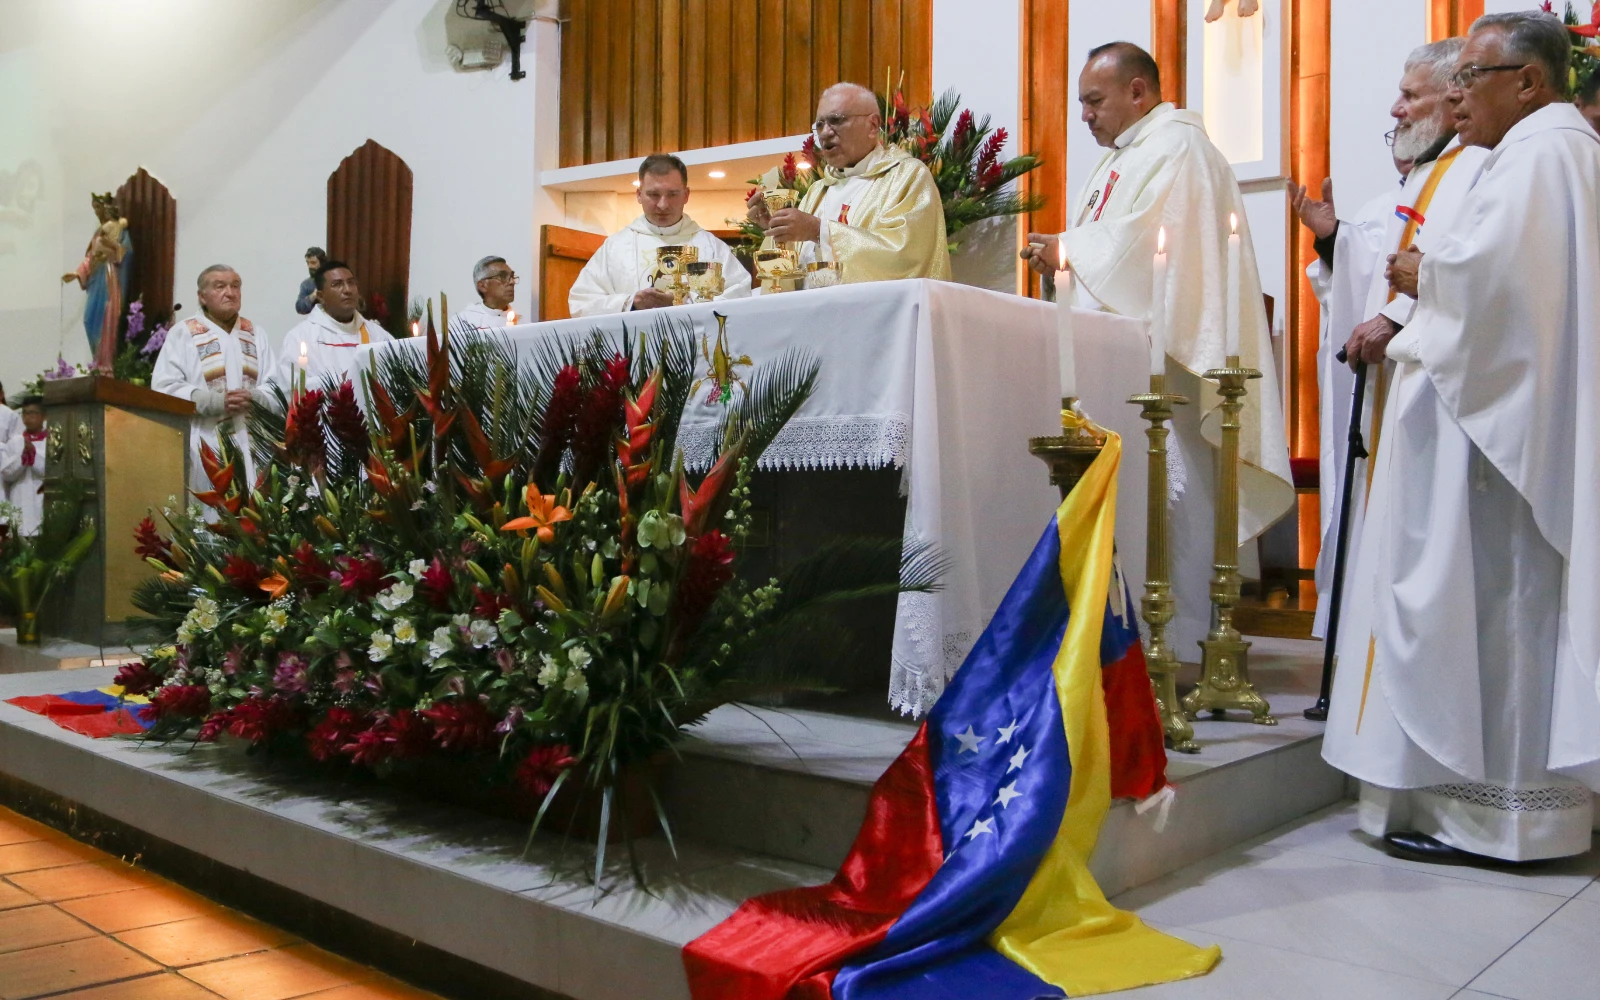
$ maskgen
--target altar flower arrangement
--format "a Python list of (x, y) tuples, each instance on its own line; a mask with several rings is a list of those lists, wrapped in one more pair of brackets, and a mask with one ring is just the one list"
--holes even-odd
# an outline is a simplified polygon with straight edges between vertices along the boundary
[(46, 502), (38, 532), (31, 536), (21, 534), (21, 511), (11, 503), (0, 503), (0, 606), (17, 618), (17, 642), (36, 645), (40, 640), (38, 610), (51, 591), (70, 577), (92, 549), (96, 533), (94, 521), (83, 514), (84, 487), (80, 481), (68, 479)]
[[(702, 475), (676, 447), (679, 418), (695, 379), (693, 329), (661, 322), (636, 342), (566, 341), (520, 360), (500, 334), (436, 335), (429, 315), (426, 354), (385, 352), (359, 390), (349, 382), (302, 391), (252, 416), (259, 481), (245, 483), (239, 455), (202, 450), (209, 488), (189, 510), (166, 510), (140, 524), (137, 550), (159, 573), (134, 596), (157, 630), (158, 649), (118, 677), (127, 692), (149, 694), (153, 738), (235, 739), (303, 755), (327, 767), (387, 773), (424, 758), (473, 765), (491, 783), (527, 797), (537, 828), (565, 786), (599, 805), (595, 877), (598, 882), (610, 825), (637, 826), (619, 787), (671, 750), (685, 729), (718, 705), (804, 684), (782, 654), (818, 625), (818, 608), (843, 599), (932, 587), (939, 566), (927, 551), (902, 555), (898, 541), (842, 541), (766, 582), (741, 579), (737, 570), (750, 522), (748, 478), (759, 456), (814, 389), (819, 365), (795, 352), (759, 365), (725, 413), (716, 451)], [(670, 826), (651, 790), (654, 813), (670, 835)]]
[[(1569, 86), (1571, 92), (1576, 93), (1582, 88), (1596, 71), (1600, 71), (1600, 3), (1591, 4), (1591, 12), (1588, 22), (1581, 22), (1572, 2), (1568, 0), (1564, 6), (1563, 21), (1567, 26), (1573, 49), (1572, 53)], [(1545, 11), (1553, 14), (1553, 2), (1546, 0), (1541, 7)]]
[(112, 377), (141, 386), (149, 386), (153, 374), (155, 361), (171, 323), (171, 315), (159, 318), (154, 327), (147, 331), (146, 327), (151, 317), (146, 314), (142, 297), (129, 304), (124, 321), (123, 337), (120, 348), (113, 362)]

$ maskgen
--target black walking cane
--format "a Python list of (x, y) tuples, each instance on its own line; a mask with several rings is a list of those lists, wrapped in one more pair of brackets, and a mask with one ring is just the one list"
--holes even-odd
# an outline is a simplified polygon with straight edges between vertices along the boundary
[[(1356, 367), (1352, 409), (1348, 431), (1348, 447), (1340, 506), (1330, 603), (1319, 695), (1316, 705), (1303, 711), (1304, 718), (1324, 722), (1328, 715), (1347, 554), (1347, 546), (1354, 476), (1357, 461), (1369, 457), (1364, 442), (1361, 424), (1368, 365), (1363, 362)], [(1347, 361), (1347, 352), (1342, 348), (1335, 358), (1342, 363)]]

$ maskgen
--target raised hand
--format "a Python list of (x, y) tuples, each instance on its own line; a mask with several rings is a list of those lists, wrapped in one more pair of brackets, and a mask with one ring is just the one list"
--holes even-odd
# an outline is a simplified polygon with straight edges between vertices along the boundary
[(1321, 200), (1312, 199), (1307, 193), (1306, 187), (1297, 185), (1291, 180), (1287, 185), (1291, 207), (1301, 222), (1319, 239), (1326, 239), (1336, 231), (1338, 223), (1334, 205), (1331, 178), (1323, 180), (1321, 188)]

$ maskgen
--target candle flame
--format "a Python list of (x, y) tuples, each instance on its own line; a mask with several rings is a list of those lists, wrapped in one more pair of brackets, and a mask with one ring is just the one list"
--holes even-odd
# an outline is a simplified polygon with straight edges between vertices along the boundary
[(299, 346), (299, 352), (300, 362), (303, 366), (307, 361), (307, 346), (303, 341)]
[(1230, 213), (1230, 230), (1232, 234), (1237, 234), (1238, 229), (1237, 222), (1237, 215), (1234, 213)]
[(1165, 253), (1165, 227), (1163, 226), (1158, 229), (1158, 243), (1157, 254)]
[(1057, 243), (1059, 265), (1058, 270), (1066, 271), (1068, 268), (1067, 252), (1064, 244), (1059, 238)]
[(512, 310), (508, 310), (507, 315), (507, 326), (515, 325), (516, 319), (516, 313)]
[(797, 160), (795, 165), (798, 170), (807, 170), (811, 169), (811, 164), (807, 161), (801, 160)]
[(419, 332), (419, 324), (416, 320), (411, 323), (411, 335), (414, 337), (418, 336)]

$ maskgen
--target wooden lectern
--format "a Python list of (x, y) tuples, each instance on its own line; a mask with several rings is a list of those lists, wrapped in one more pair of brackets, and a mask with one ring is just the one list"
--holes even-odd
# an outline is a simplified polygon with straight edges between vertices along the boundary
[(48, 502), (71, 479), (85, 485), (85, 514), (97, 527), (94, 549), (68, 583), (55, 589), (41, 613), (42, 632), (97, 646), (122, 645), (130, 636), (124, 620), (137, 612), (130, 600), (133, 589), (155, 573), (134, 551), (134, 531), (151, 508), (186, 505), (189, 418), (195, 410), (191, 402), (128, 383), (92, 375), (43, 383), (47, 422), (45, 495)]

